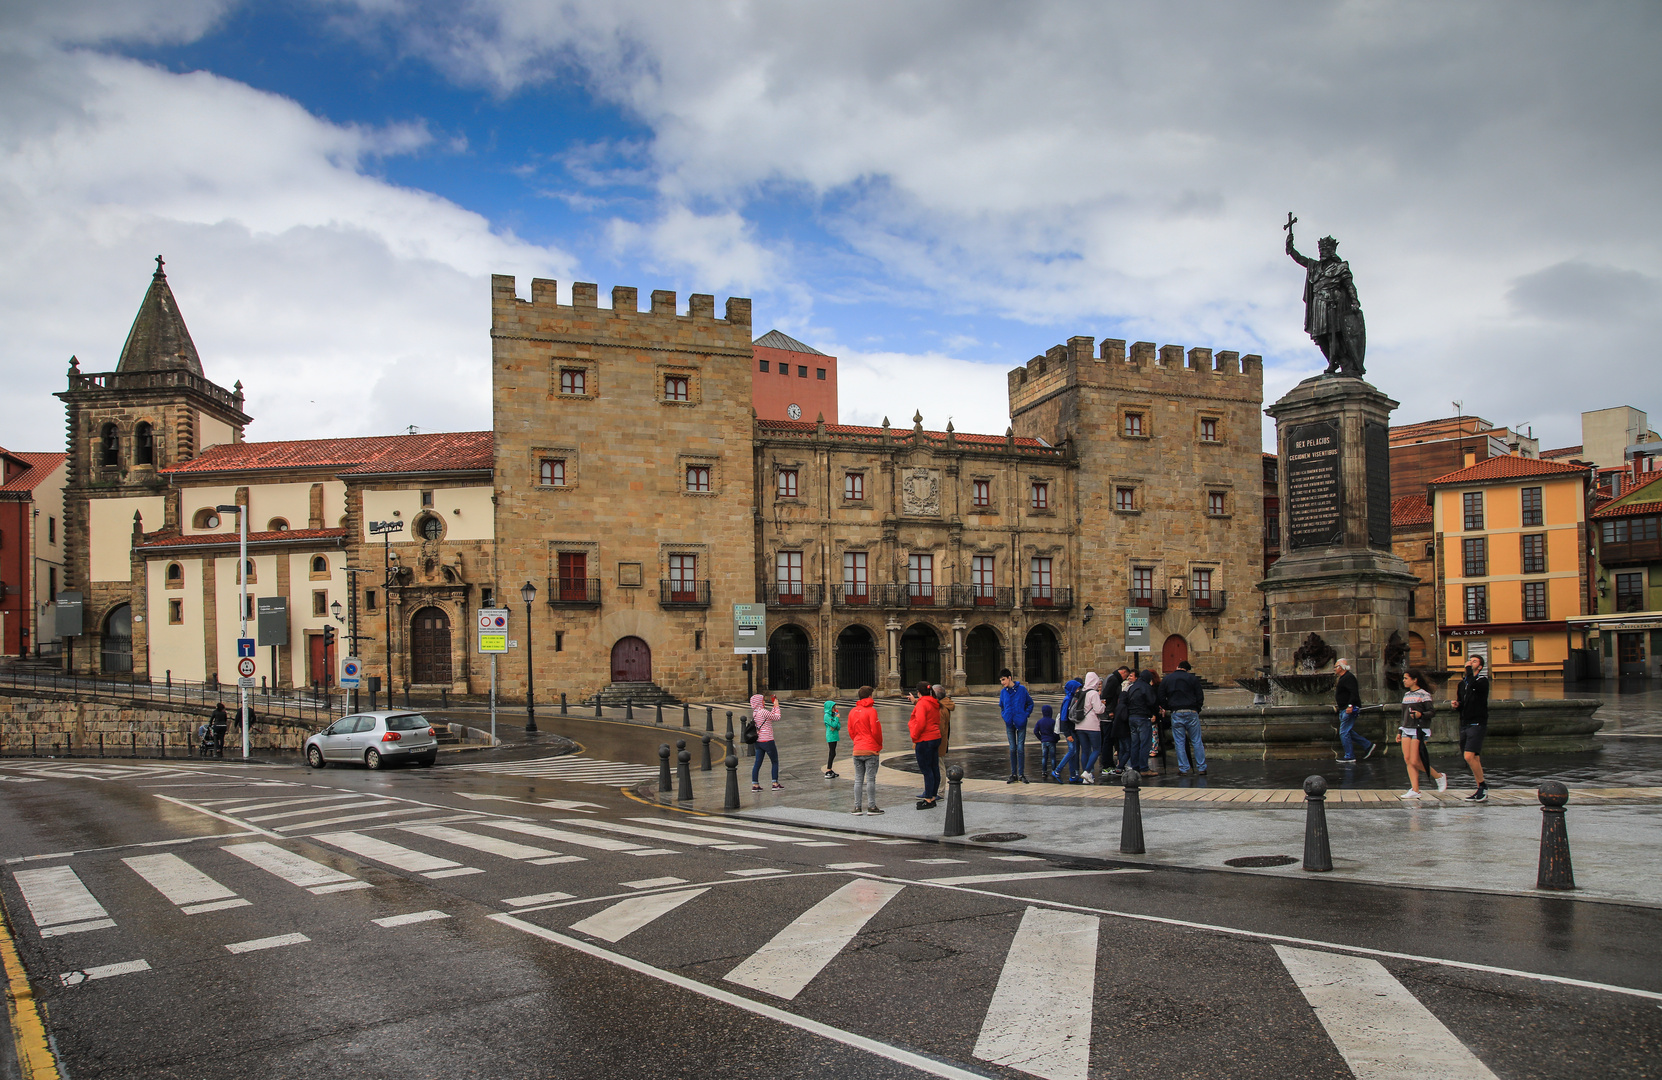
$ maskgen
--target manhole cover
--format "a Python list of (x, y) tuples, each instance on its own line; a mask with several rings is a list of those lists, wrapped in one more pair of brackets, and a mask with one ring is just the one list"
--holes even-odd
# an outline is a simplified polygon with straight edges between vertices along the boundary
[(1289, 865), (1299, 861), (1294, 857), (1282, 855), (1260, 856), (1241, 857), (1225, 860), (1225, 865), (1233, 867), (1246, 868), (1263, 868)]
[(1000, 843), (1024, 840), (1027, 834), (1015, 832), (996, 832), (975, 835), (969, 838), (972, 842), (985, 843)]

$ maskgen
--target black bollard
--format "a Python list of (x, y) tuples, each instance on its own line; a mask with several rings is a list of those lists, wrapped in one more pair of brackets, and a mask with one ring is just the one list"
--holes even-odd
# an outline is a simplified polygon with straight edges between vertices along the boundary
[(1303, 786), (1306, 796), (1307, 817), (1303, 863), (1303, 870), (1313, 872), (1327, 872), (1333, 870), (1330, 846), (1330, 840), (1325, 813), (1325, 799), (1327, 784), (1324, 778), (1317, 774), (1307, 778)]
[(672, 788), (670, 765), (671, 747), (667, 744), (661, 744), (659, 751), (660, 762), (659, 783), (659, 793), (669, 792)]
[(569, 715), (568, 710), (567, 696), (565, 692), (562, 692), (560, 696), (560, 713), (562, 716)]
[(634, 714), (633, 710), (632, 699), (626, 699), (626, 703), (625, 720), (634, 720)]
[(601, 718), (603, 714), (601, 701), (598, 694), (595, 701), (595, 718)]
[(711, 749), (712, 735), (706, 734), (701, 737), (702, 748), (701, 765), (701, 771), (712, 771)]
[(683, 703), (683, 709), (682, 728), (690, 728), (691, 724), (689, 707), (687, 703)]
[(724, 761), (727, 773), (725, 790), (724, 809), (735, 810), (741, 807), (737, 772), (738, 758), (732, 754), (728, 754)]
[(714, 732), (713, 713), (713, 708), (706, 706), (706, 732)]
[(655, 711), (655, 723), (661, 725), (664, 721), (663, 711), (661, 702), (656, 704)]
[(690, 763), (691, 753), (684, 749), (678, 752), (677, 787), (677, 801), (691, 801), (693, 797)]
[(1568, 800), (1568, 790), (1562, 783), (1547, 780), (1538, 787), (1538, 798), (1542, 806), (1543, 818), (1536, 888), (1550, 890), (1574, 890), (1575, 886), (1565, 818), (1565, 806)]
[(960, 836), (965, 833), (961, 789), (964, 772), (960, 765), (952, 764), (946, 770), (948, 789), (947, 803), (943, 836)]
[(1145, 854), (1145, 846), (1140, 807), (1140, 776), (1135, 768), (1126, 768), (1123, 775), (1124, 801), (1120, 850), (1121, 854)]
[(733, 712), (729, 709), (726, 713), (726, 743), (731, 751), (734, 741)]

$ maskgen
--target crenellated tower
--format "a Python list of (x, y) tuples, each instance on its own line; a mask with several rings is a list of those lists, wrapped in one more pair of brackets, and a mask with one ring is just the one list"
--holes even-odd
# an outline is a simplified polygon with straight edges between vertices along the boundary
[(177, 496), (160, 470), (190, 460), (209, 446), (240, 441), (250, 418), (244, 413), (241, 383), (228, 390), (208, 380), (158, 256), (157, 266), (113, 371), (86, 373), (72, 356), (67, 389), (55, 395), (66, 404), (66, 484), (64, 491), (65, 591), (83, 594), (83, 629), (73, 656), (76, 670), (119, 672), (133, 665), (144, 667), (144, 591), (131, 585), (133, 538), (179, 524)]

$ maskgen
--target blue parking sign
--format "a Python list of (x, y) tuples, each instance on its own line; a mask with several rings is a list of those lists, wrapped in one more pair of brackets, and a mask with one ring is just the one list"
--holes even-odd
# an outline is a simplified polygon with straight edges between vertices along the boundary
[(237, 641), (237, 654), (238, 658), (251, 658), (255, 656), (255, 650), (256, 646), (255, 639), (247, 638), (239, 638)]

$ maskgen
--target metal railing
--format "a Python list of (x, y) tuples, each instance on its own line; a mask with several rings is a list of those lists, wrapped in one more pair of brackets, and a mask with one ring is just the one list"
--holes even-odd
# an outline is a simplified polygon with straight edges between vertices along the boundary
[(823, 586), (818, 584), (791, 583), (787, 584), (767, 584), (760, 587), (763, 602), (769, 607), (796, 607), (819, 608), (823, 602)]
[(950, 593), (950, 606), (957, 608), (985, 608), (1004, 611), (1011, 610), (1014, 606), (1015, 590), (1011, 587), (972, 585), (952, 585)]
[[(159, 682), (152, 679), (68, 674), (32, 666), (27, 669), (8, 667), (0, 668), (0, 690), (9, 689), (34, 695), (65, 697), (73, 700), (185, 710), (210, 709), (216, 704), (224, 704), (233, 715), (239, 707), (238, 689), (234, 684), (193, 682), (167, 678)], [(264, 688), (250, 691), (249, 699), (256, 721), (270, 719), (292, 720), (321, 726), (346, 713), (347, 692), (330, 689), (296, 689)]]
[(1131, 589), (1128, 595), (1128, 606), (1147, 608), (1152, 611), (1164, 611), (1167, 607), (1167, 593), (1163, 590), (1143, 590)]
[(1213, 589), (1203, 593), (1191, 593), (1189, 600), (1189, 611), (1198, 614), (1221, 613), (1226, 605), (1226, 591)]
[(1025, 609), (1068, 610), (1073, 607), (1073, 596), (1071, 587), (1037, 586), (1023, 589), (1022, 604)]
[(693, 581), (666, 579), (660, 579), (660, 606), (666, 608), (708, 608), (711, 604), (710, 584), (707, 580)]
[(850, 585), (846, 584), (832, 587), (832, 604), (834, 608), (860, 608), (873, 606), (880, 603), (880, 594), (877, 587), (868, 585)]
[(601, 581), (596, 578), (575, 579), (552, 576), (548, 578), (547, 602), (550, 606), (569, 608), (594, 608), (601, 606)]

